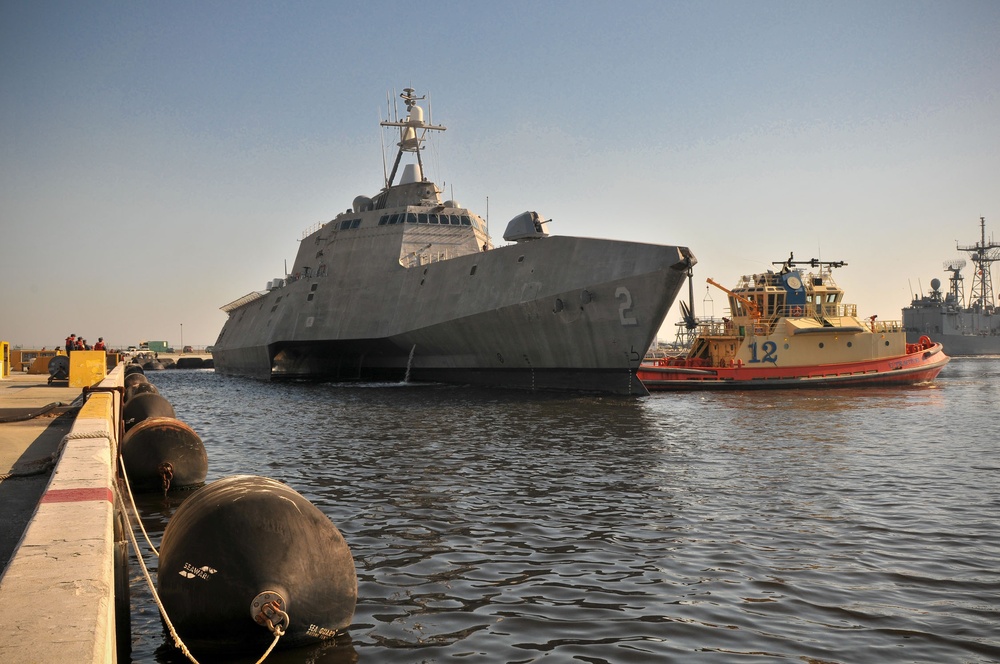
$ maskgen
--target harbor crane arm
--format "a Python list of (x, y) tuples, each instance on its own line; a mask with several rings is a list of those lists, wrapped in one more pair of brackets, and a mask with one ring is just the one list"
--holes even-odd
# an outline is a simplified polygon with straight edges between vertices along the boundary
[(746, 307), (749, 315), (752, 319), (757, 320), (760, 318), (760, 308), (756, 302), (741, 295), (723, 286), (711, 278), (707, 278), (707, 282), (723, 291)]

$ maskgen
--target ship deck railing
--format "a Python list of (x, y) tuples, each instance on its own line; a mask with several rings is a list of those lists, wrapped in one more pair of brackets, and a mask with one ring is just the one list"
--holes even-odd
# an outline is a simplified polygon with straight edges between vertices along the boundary
[[(833, 318), (857, 318), (857, 306), (853, 304), (818, 304), (808, 303), (804, 305), (787, 305), (776, 308), (774, 315), (761, 317), (757, 319), (747, 316), (738, 316), (731, 320), (712, 321), (700, 322), (697, 329), (698, 336), (744, 336), (752, 332), (757, 335), (764, 335), (772, 333), (780, 318), (810, 318), (822, 320)], [(898, 333), (904, 330), (902, 320), (881, 320), (863, 319), (863, 324), (874, 333)]]
[(253, 291), (219, 308), (224, 312), (228, 313), (245, 305), (255, 301), (260, 298), (265, 296), (267, 292)]

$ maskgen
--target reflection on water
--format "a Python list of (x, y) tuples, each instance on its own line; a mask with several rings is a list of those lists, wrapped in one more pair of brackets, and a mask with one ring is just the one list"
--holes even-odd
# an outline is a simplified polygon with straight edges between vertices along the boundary
[[(434, 385), (275, 385), (218, 376), (210, 371), (160, 371), (149, 377), (207, 444), (210, 480), (237, 473), (261, 474), (286, 482), (321, 508), (343, 532), (356, 559), (360, 599), (349, 637), (311, 649), (275, 653), (268, 662), (343, 662), (718, 661), (748, 660), (985, 662), (1000, 659), (1000, 641), (994, 627), (1000, 607), (1000, 540), (995, 527), (1000, 510), (995, 428), (1000, 392), (1000, 360), (953, 360), (935, 385), (893, 389), (656, 394), (646, 400), (498, 392)], [(134, 572), (134, 661), (184, 661), (167, 643), (151, 603)], [(148, 528), (159, 534), (176, 505), (150, 499), (141, 506)]]

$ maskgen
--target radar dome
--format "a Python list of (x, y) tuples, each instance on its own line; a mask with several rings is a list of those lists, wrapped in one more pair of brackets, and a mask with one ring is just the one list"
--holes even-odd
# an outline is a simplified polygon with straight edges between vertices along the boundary
[(371, 210), (372, 208), (372, 199), (363, 195), (358, 195), (353, 202), (353, 208), (355, 213), (359, 213)]
[(940, 289), (941, 283), (939, 279), (937, 278), (933, 278), (930, 283), (931, 287), (934, 291), (938, 291)]

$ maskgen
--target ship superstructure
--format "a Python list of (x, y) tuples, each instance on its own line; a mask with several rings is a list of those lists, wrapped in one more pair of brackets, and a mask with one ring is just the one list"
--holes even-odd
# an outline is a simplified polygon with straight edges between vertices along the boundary
[[(446, 130), (425, 121), (419, 97), (408, 87), (400, 96), (406, 105), (406, 117), (380, 123), (399, 134), (395, 161), (382, 189), (375, 196), (355, 196), (351, 208), (304, 234), (290, 272), (223, 307), (229, 316), (212, 351), (217, 372), (267, 378), (305, 378), (329, 380), (422, 380), (534, 389), (562, 389), (645, 395), (646, 391), (634, 374), (696, 259), (687, 248), (599, 239), (548, 235), (547, 220), (535, 212), (524, 212), (509, 221), (503, 236), (508, 245), (494, 247), (483, 218), (453, 200), (443, 200), (439, 187), (424, 176), (421, 152), (427, 134)], [(404, 157), (413, 161), (404, 165), (398, 183), (395, 179)]]
[(950, 274), (947, 292), (942, 292), (940, 279), (935, 278), (930, 281), (931, 294), (915, 296), (910, 305), (902, 310), (902, 320), (909, 342), (924, 336), (931, 336), (942, 343), (950, 356), (987, 355), (1000, 354), (1000, 313), (997, 309), (991, 271), (992, 264), (1000, 260), (1000, 244), (987, 237), (985, 230), (985, 217), (980, 217), (980, 239), (972, 245), (957, 245), (957, 250), (968, 254), (972, 269), (971, 283), (967, 299), (962, 271), (968, 264), (964, 257), (945, 262), (944, 269)]

